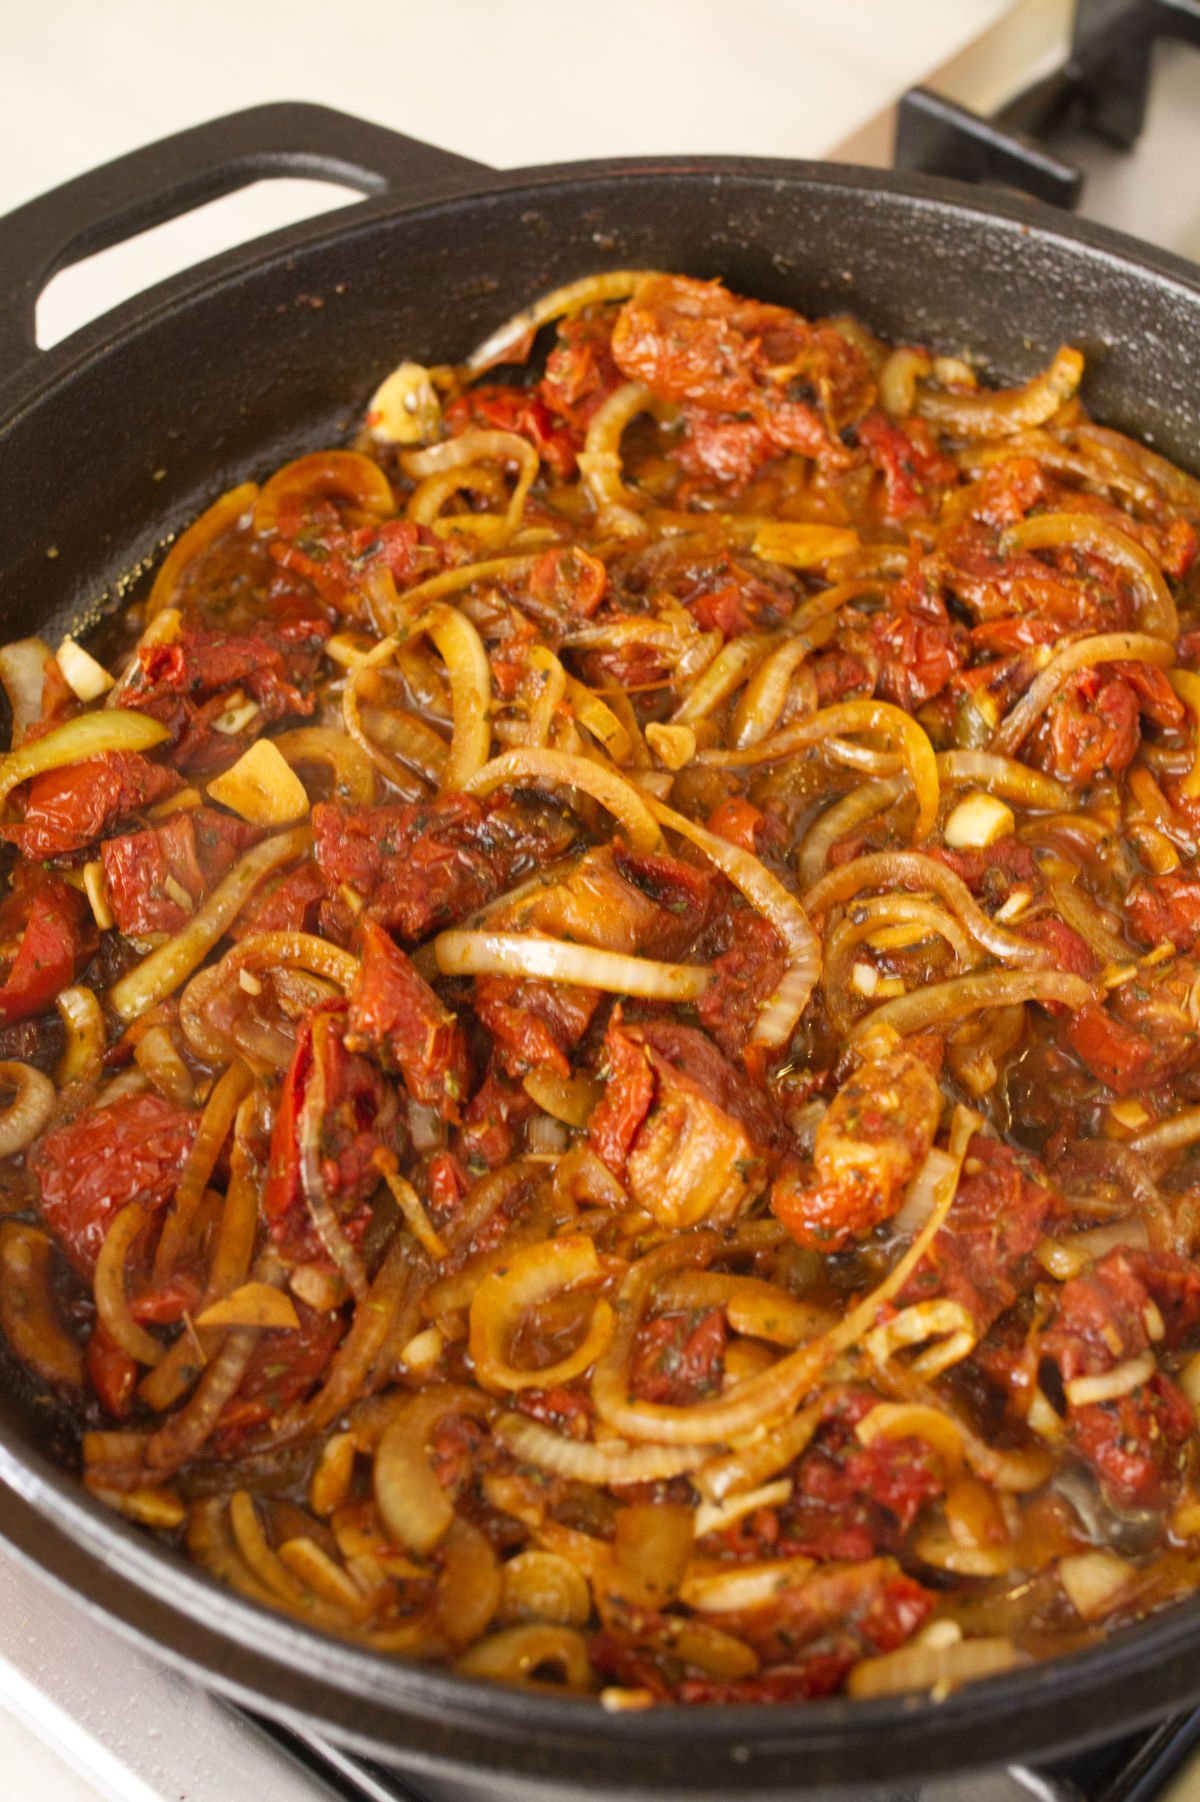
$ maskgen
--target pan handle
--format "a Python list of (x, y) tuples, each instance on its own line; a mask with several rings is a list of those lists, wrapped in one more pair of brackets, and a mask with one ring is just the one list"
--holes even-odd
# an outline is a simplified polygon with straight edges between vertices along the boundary
[(35, 310), (38, 298), (51, 277), (66, 266), (263, 178), (287, 176), (323, 180), (360, 190), (365, 195), (420, 199), (465, 189), (490, 173), (484, 165), (349, 115), (315, 104), (277, 103), (248, 109), (180, 132), (121, 157), (39, 196), (0, 220), (0, 388), (36, 359)]

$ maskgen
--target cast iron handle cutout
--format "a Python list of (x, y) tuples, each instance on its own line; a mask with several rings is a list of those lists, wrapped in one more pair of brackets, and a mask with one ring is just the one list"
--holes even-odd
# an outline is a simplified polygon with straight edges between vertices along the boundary
[[(289, 177), (331, 182), (389, 202), (432, 199), (476, 186), (492, 172), (468, 159), (332, 109), (303, 103), (278, 103), (249, 109), (181, 132), (130, 153), (35, 198), (0, 221), (0, 387), (39, 357), (35, 333), (35, 309), (43, 288), (61, 269), (262, 179)], [(298, 238), (313, 228), (311, 222), (288, 228)]]

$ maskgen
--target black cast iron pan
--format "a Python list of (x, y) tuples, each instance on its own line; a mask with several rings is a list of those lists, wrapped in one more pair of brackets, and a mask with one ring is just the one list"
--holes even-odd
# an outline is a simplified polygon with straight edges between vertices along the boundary
[[(812, 164), (726, 159), (626, 160), (501, 174), (322, 108), (275, 105), (236, 115), (151, 146), (38, 199), (0, 222), (0, 626), (4, 639), (77, 623), (118, 600), (130, 574), (217, 491), (347, 431), (376, 383), (399, 358), (450, 361), (538, 291), (604, 266), (651, 266), (724, 278), (737, 290), (816, 314), (853, 309), (884, 335), (984, 355), (998, 380), (1027, 376), (1063, 341), (1088, 354), (1087, 403), (1098, 418), (1141, 435), (1184, 465), (1200, 466), (1200, 271), (1165, 254), (1034, 206), (936, 182)], [(46, 1409), (12, 1372), (0, 1374), (0, 1535), (21, 1555), (199, 1680), (276, 1718), (315, 1726), (406, 1769), (464, 1781), (477, 1794), (516, 1796), (545, 1780), (567, 1790), (696, 1798), (829, 1792), (1046, 1754), (1110, 1735), (1200, 1696), (1200, 1596), (1087, 1652), (976, 1684), (939, 1704), (923, 1699), (608, 1716), (589, 1703), (502, 1689), (349, 1648), (245, 1602), (91, 1501), (53, 1455)], [(317, 176), (361, 189), (362, 204), (257, 242), (154, 289), (43, 355), (34, 349), (33, 305), (54, 270), (250, 181), (276, 174)]]

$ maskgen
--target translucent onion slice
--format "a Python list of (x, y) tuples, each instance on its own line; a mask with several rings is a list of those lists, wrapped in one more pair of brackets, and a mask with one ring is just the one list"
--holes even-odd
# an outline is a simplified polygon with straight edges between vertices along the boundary
[(1158, 565), (1138, 542), (1101, 517), (1080, 510), (1033, 514), (1005, 529), (1000, 540), (1000, 553), (1005, 556), (1015, 550), (1033, 551), (1063, 547), (1086, 550), (1114, 565), (1131, 581), (1138, 599), (1138, 630), (1175, 643), (1180, 628), (1174, 600)]
[(963, 1683), (1010, 1670), (1025, 1662), (1025, 1657), (1007, 1637), (966, 1638), (948, 1645), (912, 1645), (860, 1661), (850, 1672), (846, 1684), (848, 1695), (861, 1699), (932, 1689), (940, 1694)]
[(905, 794), (909, 786), (904, 777), (891, 777), (861, 784), (830, 804), (811, 825), (802, 842), (798, 863), (798, 874), (801, 882), (807, 890), (824, 875), (833, 845), (864, 822), (884, 812)]
[(586, 1577), (570, 1559), (558, 1553), (537, 1549), (519, 1552), (505, 1563), (502, 1573), (503, 1589), (498, 1618), (511, 1623), (535, 1620), (561, 1625), (584, 1625), (591, 1616), (591, 1598)]
[(1191, 717), (1194, 743), (1192, 767), (1181, 784), (1180, 792), (1185, 799), (1194, 799), (1200, 795), (1200, 677), (1192, 672), (1180, 669), (1170, 669), (1168, 673), (1168, 678), (1176, 694), (1184, 704)]
[(453, 1650), (460, 1652), (477, 1641), (487, 1628), (500, 1603), (502, 1584), (499, 1562), (489, 1540), (480, 1528), (461, 1516), (454, 1516), (441, 1544), (442, 1572), (436, 1597), (435, 1616), (437, 1626)]
[(468, 357), (465, 367), (474, 375), (505, 361), (525, 362), (535, 332), (554, 319), (571, 316), (589, 307), (627, 299), (645, 282), (654, 278), (660, 272), (646, 269), (619, 269), (585, 277), (550, 291), (513, 315), (487, 337)]
[(940, 789), (935, 755), (927, 734), (905, 711), (891, 704), (869, 698), (838, 703), (792, 724), (773, 735), (737, 751), (710, 750), (700, 753), (698, 760), (719, 767), (740, 767), (766, 761), (775, 761), (830, 738), (858, 732), (880, 732), (895, 745), (904, 760), (918, 803), (915, 835), (919, 841), (928, 837), (936, 821)]
[(447, 606), (437, 606), (413, 623), (412, 631), (426, 630), (445, 662), (453, 703), (453, 723), (450, 753), (439, 784), (442, 794), (466, 789), (469, 781), (486, 765), (491, 742), (491, 673), (486, 650), (477, 630), (462, 612)]
[(689, 1607), (703, 1613), (730, 1613), (771, 1603), (785, 1591), (805, 1581), (815, 1567), (815, 1559), (804, 1554), (742, 1562), (733, 1567), (716, 1559), (697, 1558), (690, 1563), (680, 1590), (680, 1599)]
[(930, 985), (882, 1003), (865, 1016), (853, 1032), (852, 1042), (885, 1025), (905, 1037), (992, 1007), (1007, 1007), (1031, 1001), (1055, 1001), (1076, 1011), (1097, 998), (1096, 986), (1082, 978), (1055, 970), (1005, 971), (991, 970), (961, 976)]
[[(598, 1415), (627, 1438), (650, 1440), (662, 1445), (693, 1446), (708, 1440), (726, 1442), (776, 1422), (793, 1410), (819, 1381), (832, 1359), (860, 1340), (874, 1326), (880, 1309), (901, 1289), (939, 1229), (954, 1200), (966, 1148), (980, 1118), (960, 1106), (952, 1126), (950, 1171), (938, 1177), (934, 1204), (923, 1228), (883, 1281), (830, 1330), (788, 1354), (758, 1376), (751, 1377), (726, 1394), (681, 1408), (638, 1400), (628, 1394), (628, 1364), (634, 1340), (655, 1284), (665, 1270), (710, 1259), (720, 1245), (715, 1235), (699, 1232), (642, 1259), (625, 1277), (617, 1302), (617, 1320), (612, 1345), (597, 1367), (591, 1386)], [(924, 1180), (928, 1159), (913, 1179), (914, 1186)]]
[(586, 1641), (582, 1635), (566, 1626), (531, 1623), (507, 1627), (479, 1639), (457, 1658), (455, 1668), (463, 1675), (510, 1683), (525, 1684), (547, 1667), (557, 1670), (558, 1680), (554, 1687), (583, 1692), (591, 1687), (591, 1668)]
[[(307, 827), (299, 827), (264, 840), (246, 853), (210, 894), (182, 930), (117, 981), (109, 991), (107, 1001), (111, 1009), (126, 1024), (171, 993), (193, 973), (230, 926), (261, 881), (272, 872), (301, 857), (307, 849), (311, 838)], [(109, 714), (88, 716), (82, 718), (109, 718), (142, 717)]]
[(439, 1422), (448, 1414), (462, 1414), (475, 1419), (485, 1419), (492, 1404), (477, 1392), (458, 1386), (442, 1386), (401, 1400), (375, 1451), (373, 1475), (374, 1496), (382, 1521), (394, 1542), (424, 1556), (444, 1538), (454, 1519), (453, 1502), (434, 1474), (429, 1457), (429, 1444)]
[[(440, 786), (447, 764), (449, 749), (445, 739), (433, 726), (408, 709), (367, 706), (360, 711), (362, 729), (371, 746), (370, 755), (374, 761), (381, 752), (387, 760), (383, 770), (398, 788), (407, 789), (412, 786), (407, 776), (409, 769), (434, 788)], [(353, 682), (347, 684), (347, 694)]]
[[(1087, 451), (1093, 459), (1102, 463), (1106, 470), (1118, 472), (1127, 483), (1132, 478), (1167, 498), (1185, 513), (1200, 509), (1200, 480), (1175, 466), (1164, 457), (1123, 434), (1082, 418), (1072, 429), (1072, 440)], [(1138, 498), (1147, 498), (1139, 485)]]
[(851, 555), (861, 547), (861, 540), (857, 530), (820, 523), (771, 520), (760, 525), (755, 534), (751, 549), (754, 557), (802, 570), (823, 568), (833, 560)]
[(939, 1409), (924, 1404), (880, 1402), (860, 1420), (854, 1432), (862, 1445), (871, 1445), (876, 1439), (919, 1438), (934, 1449), (942, 1460), (945, 1476), (951, 1477), (960, 1469), (963, 1459), (963, 1439), (958, 1423)]
[(1085, 1620), (1101, 1619), (1138, 1578), (1138, 1569), (1115, 1552), (1101, 1548), (1094, 1548), (1059, 1559), (1057, 1574), (1064, 1591), (1078, 1615)]
[(977, 943), (1004, 962), (1037, 966), (1050, 962), (1052, 953), (1011, 933), (984, 912), (963, 880), (938, 859), (919, 852), (900, 850), (879, 852), (860, 857), (828, 873), (804, 894), (804, 906), (809, 915), (818, 915), (870, 888), (887, 891), (899, 887), (936, 893)]
[(534, 555), (515, 555), (473, 562), (441, 572), (399, 596), (394, 590), (385, 598), (378, 592), (371, 594), (371, 611), (379, 630), (387, 634), (408, 626), (431, 604), (480, 583), (517, 582), (528, 575), (537, 559)]
[(914, 411), (918, 380), (928, 378), (932, 369), (932, 359), (927, 351), (913, 347), (903, 346), (889, 352), (879, 372), (878, 385), (880, 404), (890, 417), (898, 420), (910, 417)]
[(773, 1048), (788, 1042), (821, 974), (821, 946), (803, 907), (766, 868), (758, 858), (653, 799), (648, 803), (658, 821), (696, 845), (778, 932), (790, 960), (779, 986), (763, 1004), (751, 1035), (751, 1043)]
[(140, 1038), (134, 1049), (134, 1061), (159, 1094), (181, 1106), (192, 1106), (195, 1100), (195, 1087), (191, 1073), (178, 1052), (170, 1033), (165, 1026), (157, 1025), (149, 1028)]
[(1062, 919), (1082, 936), (1103, 962), (1121, 965), (1128, 962), (1133, 954), (1130, 947), (1121, 935), (1112, 915), (1089, 895), (1076, 881), (1054, 881), (1049, 886), (1049, 898)]
[[(775, 727), (783, 710), (796, 673), (814, 649), (827, 642), (836, 629), (837, 621), (832, 608), (826, 615), (815, 618), (803, 631), (797, 631), (758, 662), (750, 674), (733, 716), (732, 739), (736, 749), (760, 743)], [(843, 585), (860, 594), (864, 584)]]
[(687, 724), (707, 719), (747, 680), (751, 672), (770, 649), (773, 641), (768, 635), (745, 633), (724, 645), (669, 717), (676, 724)]
[(945, 785), (964, 784), (977, 785), (1004, 799), (1049, 812), (1070, 807), (1072, 803), (1070, 792), (1064, 785), (1015, 759), (984, 750), (958, 749), (937, 754), (936, 761), (940, 779)]
[(237, 1390), (258, 1340), (258, 1333), (249, 1329), (236, 1329), (228, 1333), (216, 1354), (204, 1370), (192, 1395), (147, 1441), (144, 1456), (148, 1466), (165, 1474), (179, 1469), (194, 1456), (216, 1428), (222, 1412)]
[(1155, 1157), (1172, 1154), (1200, 1141), (1200, 1107), (1195, 1106), (1181, 1110), (1168, 1119), (1137, 1135), (1131, 1142), (1132, 1149), (1144, 1156)]
[(618, 765), (624, 765), (633, 761), (635, 746), (634, 739), (627, 725), (607, 702), (575, 678), (567, 674), (565, 696), (575, 714), (577, 721), (591, 733)]
[(146, 605), (146, 620), (153, 620), (172, 603), (176, 591), (189, 566), (227, 530), (250, 513), (259, 494), (258, 484), (248, 481), (224, 493), (180, 535), (158, 569)]
[(927, 1347), (907, 1366), (914, 1374), (932, 1379), (969, 1354), (974, 1348), (978, 1335), (972, 1317), (962, 1304), (941, 1298), (913, 1303), (865, 1336), (863, 1344), (869, 1355), (884, 1367), (898, 1349), (921, 1345)]
[[(83, 986), (72, 986), (60, 992), (55, 1004), (66, 1033), (66, 1046), (55, 1073), (59, 1087), (78, 1081), (98, 1081), (102, 1075), (107, 1036), (103, 1012), (95, 992)], [(16, 1147), (8, 1147), (0, 1156), (9, 1156)]]
[(564, 1292), (596, 1285), (602, 1274), (594, 1243), (589, 1236), (568, 1235), (519, 1250), (483, 1278), (470, 1304), (469, 1348), (478, 1382), (494, 1393), (533, 1388), (544, 1389), (566, 1384), (584, 1373), (606, 1349), (612, 1338), (613, 1310), (606, 1300), (596, 1300), (584, 1338), (570, 1354), (548, 1366), (521, 1369), (511, 1362), (510, 1347), (526, 1313)]
[[(462, 470), (475, 463), (492, 461), (515, 464), (520, 474), (502, 521), (503, 536), (510, 536), (519, 526), (529, 490), (539, 470), (539, 455), (530, 442), (514, 433), (497, 430), (470, 430), (428, 448), (401, 453), (400, 462), (405, 474), (418, 480), (450, 471)], [(445, 523), (452, 528), (457, 522), (451, 519)]]
[(104, 709), (76, 716), (29, 743), (23, 744), (0, 759), (0, 803), (15, 786), (45, 772), (86, 761), (108, 752), (145, 752), (172, 736), (161, 722), (139, 712), (117, 709)]
[(584, 1129), (603, 1094), (603, 1085), (580, 1073), (565, 1077), (542, 1065), (528, 1073), (521, 1083), (525, 1091), (551, 1118), (570, 1127)]
[(328, 769), (333, 779), (332, 798), (354, 806), (369, 806), (376, 798), (376, 784), (373, 770), (368, 759), (357, 745), (343, 733), (326, 727), (310, 726), (279, 734), (272, 741), (290, 767), (303, 769), (316, 765)]
[(172, 1492), (160, 1487), (143, 1486), (130, 1490), (113, 1489), (85, 1475), (84, 1479), (88, 1492), (114, 1511), (147, 1527), (160, 1531), (171, 1531), (183, 1524), (187, 1517), (187, 1508), (180, 1498)]
[(125, 1267), (130, 1249), (147, 1225), (148, 1213), (139, 1203), (133, 1202), (124, 1207), (114, 1216), (106, 1234), (97, 1261), (94, 1282), (94, 1291), (97, 1313), (113, 1340), (139, 1363), (153, 1367), (163, 1358), (164, 1347), (131, 1315), (125, 1287)]
[(275, 532), (281, 505), (289, 496), (320, 497), (341, 501), (379, 519), (396, 513), (395, 502), (389, 482), (378, 464), (362, 454), (346, 450), (324, 450), (305, 455), (285, 465), (273, 474), (253, 504), (253, 526), (259, 535)]
[(526, 684), (526, 692), (533, 689), (533, 699), (529, 702), (525, 743), (532, 747), (544, 747), (548, 742), (556, 714), (565, 697), (567, 686), (567, 674), (559, 659), (548, 647), (539, 644), (530, 648), (525, 662), (530, 677)]
[(1077, 669), (1115, 661), (1142, 661), (1166, 667), (1175, 662), (1174, 646), (1160, 637), (1141, 632), (1093, 634), (1077, 639), (1065, 646), (1037, 676), (1023, 697), (1004, 719), (994, 734), (989, 749), (994, 753), (1010, 755), (1017, 750), (1067, 678)]
[(46, 1383), (80, 1389), (85, 1379), (81, 1351), (59, 1321), (52, 1296), (51, 1276), (56, 1254), (49, 1236), (35, 1227), (5, 1220), (0, 1226), (0, 1326), (14, 1354)]
[(269, 1284), (252, 1281), (241, 1285), (229, 1294), (208, 1305), (196, 1318), (196, 1325), (201, 1329), (219, 1327), (245, 1327), (260, 1330), (298, 1330), (300, 1323), (293, 1302), (285, 1293)]
[(965, 394), (921, 389), (916, 392), (915, 409), (918, 415), (932, 422), (938, 429), (966, 438), (985, 438), (1005, 436), (1046, 423), (1077, 390), (1083, 375), (1084, 359), (1079, 351), (1067, 346), (1060, 347), (1049, 366), (1023, 385), (1006, 390), (979, 390)]
[(582, 485), (592, 499), (600, 528), (625, 536), (640, 534), (647, 528), (638, 511), (639, 499), (623, 482), (620, 442), (626, 428), (638, 414), (652, 406), (651, 392), (637, 383), (627, 383), (613, 392), (599, 407), (589, 423), (584, 447), (577, 458)]
[(597, 988), (605, 992), (671, 1001), (695, 1001), (711, 983), (711, 973), (702, 966), (677, 964), (616, 953), (538, 935), (451, 930), (439, 935), (434, 946), (438, 970), (444, 975), (516, 975)]
[(0, 680), (9, 703), (12, 716), (11, 749), (20, 746), (30, 725), (41, 721), (45, 665), (53, 655), (51, 648), (43, 639), (34, 637), (12, 642), (0, 648)]
[(645, 1444), (632, 1447), (620, 1441), (583, 1442), (565, 1437), (520, 1414), (500, 1413), (493, 1423), (493, 1434), (516, 1458), (565, 1479), (601, 1487), (664, 1480), (691, 1471), (711, 1455), (712, 1447), (700, 1444), (674, 1445)]
[(0, 1061), (0, 1091), (11, 1090), (14, 1098), (0, 1114), (0, 1159), (11, 1157), (25, 1151), (43, 1132), (53, 1116), (56, 1097), (54, 1085), (46, 1076), (31, 1065), (15, 1060)]
[(575, 788), (591, 796), (614, 815), (637, 850), (653, 850), (661, 847), (662, 835), (647, 802), (624, 776), (586, 758), (543, 748), (522, 748), (503, 753), (486, 764), (464, 784), (465, 792), (482, 797), (504, 786)]

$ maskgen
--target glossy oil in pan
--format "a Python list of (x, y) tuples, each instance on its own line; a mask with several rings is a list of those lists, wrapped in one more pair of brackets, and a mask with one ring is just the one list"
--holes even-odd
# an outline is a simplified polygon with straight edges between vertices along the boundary
[[(1189, 467), (1200, 466), (1200, 274), (1175, 258), (1034, 207), (928, 181), (811, 164), (701, 158), (594, 164), (502, 174), (318, 107), (274, 106), (236, 115), (137, 152), (0, 220), (0, 637), (76, 624), (115, 600), (164, 539), (222, 489), (349, 431), (376, 382), (400, 359), (450, 361), (539, 291), (607, 266), (653, 266), (726, 280), (732, 288), (815, 315), (852, 310), (883, 335), (973, 354), (996, 380), (1024, 379), (1066, 341), (1086, 352), (1088, 409)], [(517, 1797), (541, 1782), (592, 1794), (780, 1797), (905, 1782), (920, 1775), (1036, 1756), (1099, 1738), (1200, 1696), (1200, 1596), (1087, 1651), (974, 1684), (938, 1704), (923, 1697), (607, 1715), (591, 1703), (484, 1684), (343, 1645), (245, 1601), (91, 1500), (55, 1455), (54, 1410), (14, 1372), (0, 1368), (0, 1535), (21, 1555), (200, 1681), (278, 1718), (316, 1726), (405, 1768), (463, 1781), (474, 1794)], [(275, 174), (318, 176), (362, 189), (361, 205), (243, 248), (150, 291), (42, 356), (33, 345), (35, 299), (55, 270), (226, 191)]]

